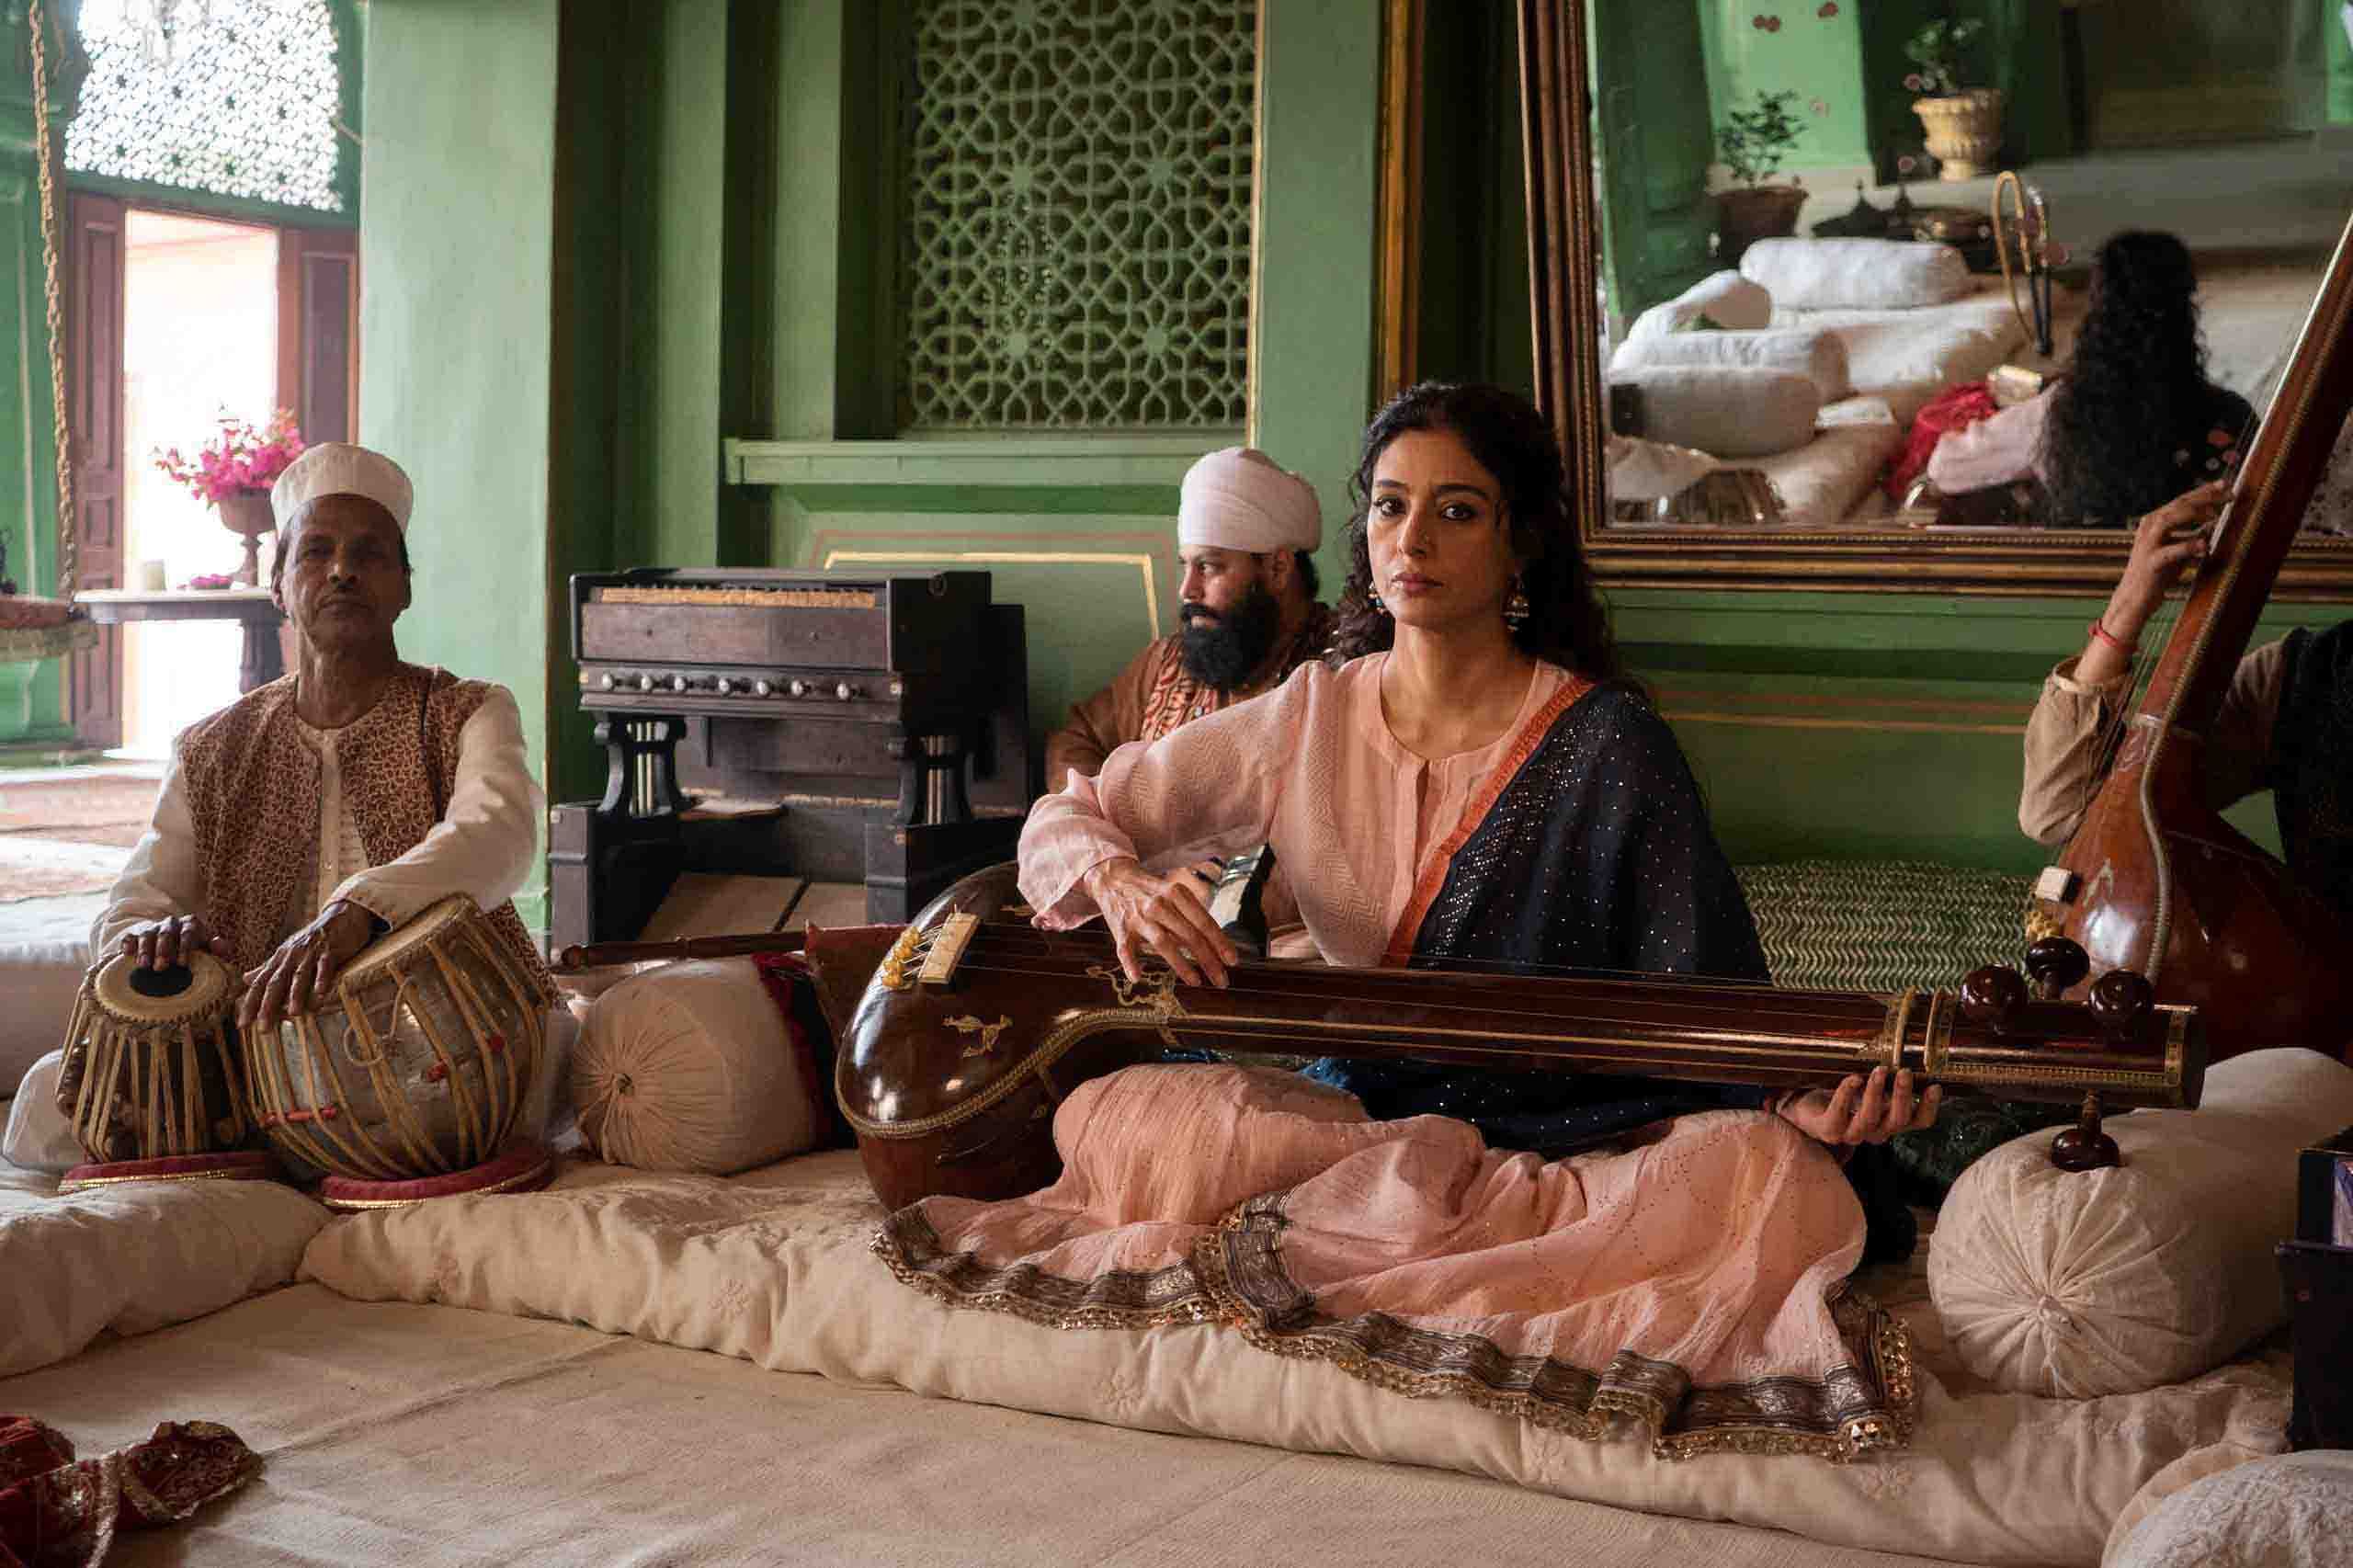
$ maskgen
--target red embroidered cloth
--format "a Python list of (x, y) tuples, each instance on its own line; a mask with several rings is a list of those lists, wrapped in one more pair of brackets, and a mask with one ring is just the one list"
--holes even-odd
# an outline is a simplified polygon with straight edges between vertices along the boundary
[(204, 1504), (237, 1489), (258, 1473), (262, 1460), (228, 1427), (209, 1422), (162, 1423), (148, 1439), (98, 1458), (75, 1461), (72, 1442), (44, 1423), (22, 1415), (0, 1415), (0, 1568), (95, 1568), (107, 1556), (119, 1526), (153, 1527), (185, 1520)]
[(1946, 434), (1988, 417), (1998, 411), (1991, 394), (1981, 381), (1972, 381), (1949, 387), (1920, 410), (1912, 424), (1904, 448), (1891, 469), (1883, 486), (1888, 497), (1900, 502), (1913, 481), (1926, 470), (1938, 444)]

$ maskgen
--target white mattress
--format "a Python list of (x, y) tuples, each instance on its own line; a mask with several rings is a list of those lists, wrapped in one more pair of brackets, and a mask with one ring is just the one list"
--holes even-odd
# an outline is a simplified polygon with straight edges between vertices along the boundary
[(1947, 386), (1980, 379), (2006, 360), (2029, 338), (2006, 294), (1982, 290), (1946, 304), (1903, 309), (1799, 311), (1775, 309), (1772, 321), (1775, 327), (1821, 327), (1835, 330), (1846, 342), (1854, 394), (1885, 398), (1899, 425), (1908, 426), (1915, 414)]
[(224, 1421), (266, 1458), (259, 1481), (180, 1528), (119, 1537), (112, 1568), (343, 1564), (697, 1564), (817, 1562), (1193, 1568), (1295, 1562), (1393, 1568), (1441, 1560), (1487, 1565), (1591, 1562), (1637, 1568), (1928, 1568), (1931, 1560), (1826, 1547), (1787, 1534), (1582, 1504), (1446, 1471), (1116, 1427), (764, 1370), (739, 1360), (608, 1335), (574, 1325), (433, 1306), (359, 1303), (307, 1284), (256, 1298), (200, 1322), (98, 1347), (52, 1369), (0, 1381), (0, 1408), (51, 1421), (91, 1454), (144, 1437), (158, 1419), (199, 1416)]

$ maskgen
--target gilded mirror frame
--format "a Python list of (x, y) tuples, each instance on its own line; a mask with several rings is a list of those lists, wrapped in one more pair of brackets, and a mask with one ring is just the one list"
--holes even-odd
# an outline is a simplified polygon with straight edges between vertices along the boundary
[[(1597, 579), (1615, 586), (2026, 596), (2105, 596), (2121, 573), (2131, 543), (2128, 530), (2023, 528), (1947, 534), (1894, 527), (1805, 533), (1714, 527), (1643, 528), (1638, 534), (1608, 528), (1603, 435), (1606, 420), (1597, 301), (1600, 218), (1593, 173), (1591, 59), (1586, 0), (1518, 0), (1521, 116), (1536, 391), (1559, 436), (1584, 548)], [(2353, 539), (2334, 535), (2300, 538), (2278, 577), (2274, 597), (2326, 602), (2353, 602)]]

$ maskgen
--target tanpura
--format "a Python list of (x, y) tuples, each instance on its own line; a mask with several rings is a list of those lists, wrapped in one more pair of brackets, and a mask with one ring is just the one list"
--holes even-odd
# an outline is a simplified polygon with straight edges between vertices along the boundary
[(2348, 224), (2188, 596), (2142, 696), (2126, 719), (2114, 761), (2067, 848), (2038, 881), (2030, 930), (2069, 937), (2090, 957), (2090, 977), (2123, 969), (2147, 979), (2159, 1000), (2198, 1007), (2215, 1061), (2264, 1046), (2302, 1043), (2342, 1056), (2353, 1042), (2353, 934), (2331, 906), (2296, 881), (2286, 867), (2222, 819), (2200, 790), (2199, 755), (2353, 402), (2353, 222)]
[(1131, 982), (1100, 928), (1046, 934), (1023, 922), (1009, 865), (967, 878), (909, 926), (809, 930), (805, 947), (836, 1030), (836, 1096), (878, 1195), (893, 1208), (938, 1193), (993, 1200), (1033, 1191), (1055, 1179), (1052, 1110), (1078, 1084), (1182, 1045), (1321, 1055), (1398, 1057), (1480, 1067), (1569, 1070), (1781, 1087), (1819, 1087), (1880, 1065), (1954, 1085), (2086, 1107), (2086, 1125), (2061, 1135), (2053, 1160), (2071, 1169), (2115, 1163), (2114, 1145), (2097, 1127), (2100, 1108), (2197, 1105), (2206, 1051), (2193, 1011), (2157, 1004), (2137, 976), (2109, 974), (2082, 1005), (2050, 999), (2082, 977), (2083, 955), (2068, 942), (2040, 943), (2028, 956), (2029, 978), (2002, 966), (1976, 971), (1956, 993), (1793, 991), (1707, 980), (1528, 973), (1504, 969), (1357, 969), (1246, 960), (1233, 966), (1227, 987), (1181, 987), (1157, 966)]

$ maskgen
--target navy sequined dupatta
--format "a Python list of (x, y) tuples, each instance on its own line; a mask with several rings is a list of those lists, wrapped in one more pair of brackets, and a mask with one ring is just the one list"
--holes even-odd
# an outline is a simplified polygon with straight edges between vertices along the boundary
[[(1413, 967), (1442, 967), (1452, 960), (1760, 981), (1769, 978), (1753, 920), (1731, 867), (1713, 836), (1697, 784), (1668, 727), (1637, 693), (1611, 685), (1589, 689), (1577, 682), (1524, 759), (1472, 824), (1409, 910), (1391, 951)], [(1433, 1112), (1472, 1121), (1494, 1145), (1561, 1156), (1681, 1111), (1761, 1105), (1763, 1092), (1597, 1075), (1460, 1070), (1434, 1064), (1325, 1060), (1310, 1068), (1312, 1075), (1354, 1092), (1381, 1119)]]

